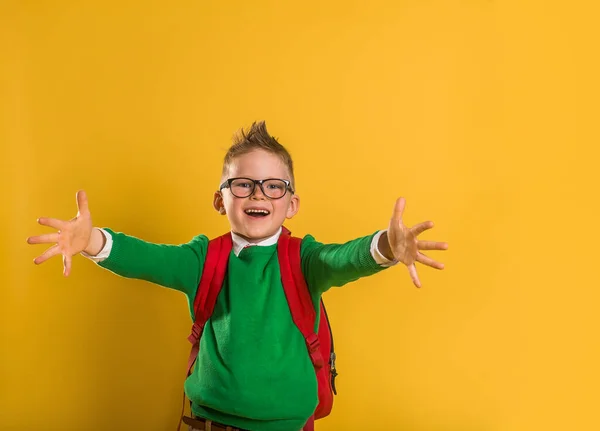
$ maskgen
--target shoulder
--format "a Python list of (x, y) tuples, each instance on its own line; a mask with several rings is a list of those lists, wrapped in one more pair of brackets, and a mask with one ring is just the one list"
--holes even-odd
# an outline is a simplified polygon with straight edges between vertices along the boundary
[(301, 250), (303, 251), (306, 249), (312, 249), (319, 246), (322, 246), (323, 244), (317, 241), (312, 235), (308, 234), (301, 238), (297, 237), (301, 242)]
[(186, 245), (198, 247), (206, 247), (210, 241), (210, 240), (207, 236), (203, 234), (199, 234), (199, 235), (194, 236), (190, 241), (181, 245)]

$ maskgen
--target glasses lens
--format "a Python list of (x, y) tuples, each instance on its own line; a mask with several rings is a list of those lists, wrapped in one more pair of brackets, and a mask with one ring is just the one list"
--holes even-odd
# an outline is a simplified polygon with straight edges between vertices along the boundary
[(248, 179), (236, 179), (231, 182), (230, 189), (233, 195), (240, 198), (248, 197), (252, 194), (254, 187), (254, 182)]
[(275, 199), (283, 197), (285, 195), (287, 186), (284, 181), (275, 179), (271, 179), (264, 182), (263, 187), (264, 192), (267, 197)]

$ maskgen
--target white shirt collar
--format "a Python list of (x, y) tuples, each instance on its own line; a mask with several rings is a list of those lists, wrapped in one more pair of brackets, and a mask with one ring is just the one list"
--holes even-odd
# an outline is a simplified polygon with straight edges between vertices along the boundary
[(272, 236), (265, 239), (257, 243), (250, 243), (245, 239), (238, 235), (233, 232), (231, 232), (233, 243), (233, 248), (234, 254), (238, 257), (242, 249), (248, 246), (268, 246), (276, 244), (282, 232), (281, 226), (276, 233)]

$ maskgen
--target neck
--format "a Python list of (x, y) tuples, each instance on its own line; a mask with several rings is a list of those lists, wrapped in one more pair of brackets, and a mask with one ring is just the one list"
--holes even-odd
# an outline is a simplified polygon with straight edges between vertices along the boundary
[(251, 244), (257, 244), (269, 239), (273, 237), (279, 233), (281, 229), (282, 228), (280, 228), (272, 234), (267, 236), (258, 238), (254, 237), (249, 237), (234, 231), (232, 231), (235, 235)]

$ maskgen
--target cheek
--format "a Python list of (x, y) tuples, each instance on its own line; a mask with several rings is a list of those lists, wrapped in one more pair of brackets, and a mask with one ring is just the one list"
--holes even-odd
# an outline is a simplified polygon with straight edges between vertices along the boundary
[(274, 206), (274, 208), (278, 218), (285, 218), (289, 207), (289, 203), (286, 201), (281, 200), (281, 202), (277, 202)]
[(238, 199), (226, 198), (223, 199), (223, 204), (228, 215), (235, 215), (239, 210), (241, 206), (241, 205)]

